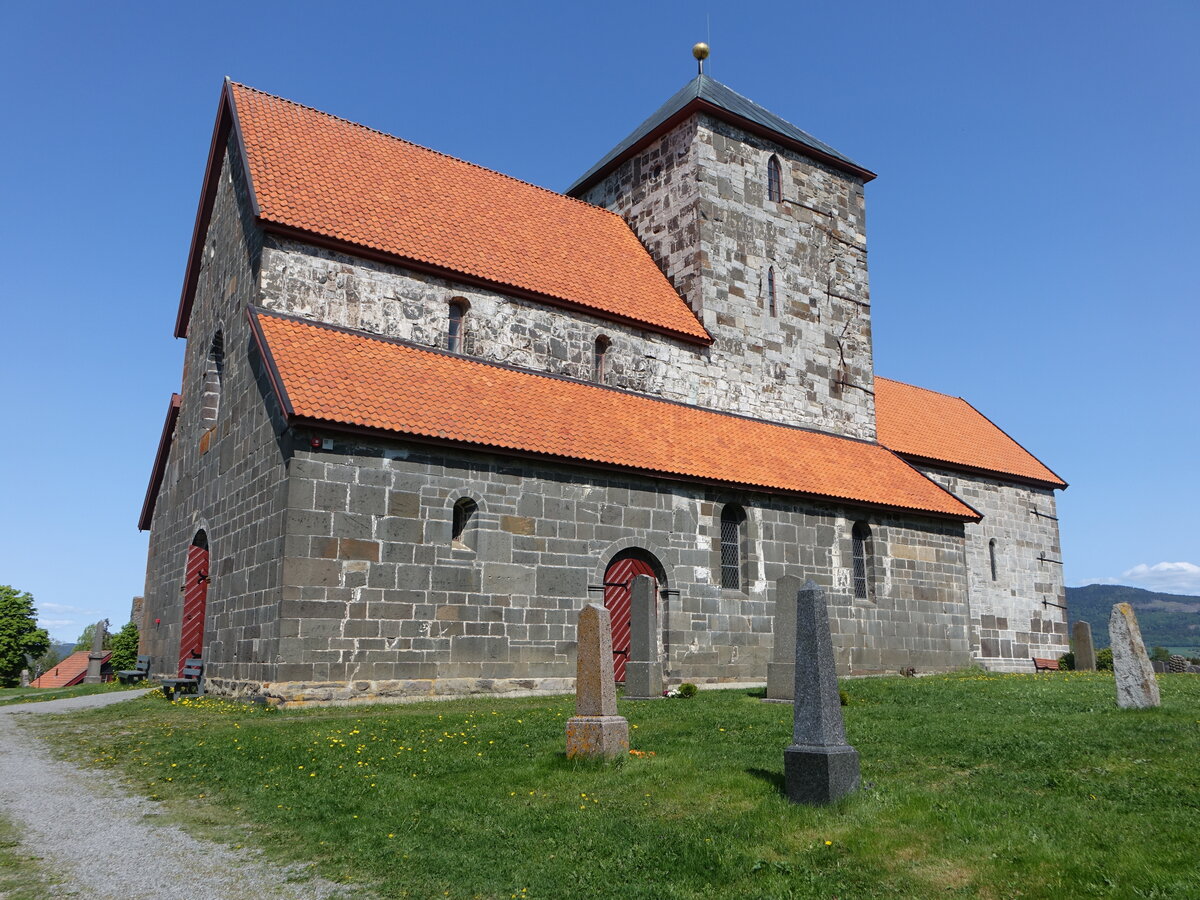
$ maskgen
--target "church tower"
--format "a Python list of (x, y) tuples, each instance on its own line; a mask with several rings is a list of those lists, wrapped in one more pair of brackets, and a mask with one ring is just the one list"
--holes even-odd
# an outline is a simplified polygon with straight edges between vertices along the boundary
[(873, 369), (866, 250), (864, 186), (875, 175), (796, 127), (706, 75), (701, 71), (707, 48), (696, 46), (701, 72), (568, 189), (567, 193), (622, 215), (714, 338), (701, 370), (698, 404), (865, 440), (875, 440)]

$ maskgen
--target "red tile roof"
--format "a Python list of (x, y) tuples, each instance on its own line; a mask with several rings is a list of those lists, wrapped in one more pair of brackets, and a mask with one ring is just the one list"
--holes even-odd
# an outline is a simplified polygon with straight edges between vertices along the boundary
[[(87, 673), (89, 651), (76, 651), (33, 681), (30, 686), (38, 688), (54, 688), (74, 685), (82, 682)], [(105, 655), (105, 663), (111, 656), (110, 652)]]
[(659, 269), (628, 225), (615, 213), (236, 83), (226, 87), (248, 166), (257, 215), (261, 223), (330, 239), (349, 248), (360, 248), (473, 279), (501, 290), (508, 289), (705, 344), (711, 336)]
[(272, 366), (276, 389), (290, 420), (335, 424), (683, 478), (909, 510), (967, 520), (978, 520), (978, 514), (881, 446), (695, 408), (589, 384), (517, 370), (416, 347), (396, 341), (253, 310), (250, 315), (261, 348)]
[(876, 376), (875, 381), (877, 432), (879, 442), (901, 455), (986, 472), (1010, 476), (1057, 488), (1066, 488), (1066, 483), (996, 425), (963, 399)]

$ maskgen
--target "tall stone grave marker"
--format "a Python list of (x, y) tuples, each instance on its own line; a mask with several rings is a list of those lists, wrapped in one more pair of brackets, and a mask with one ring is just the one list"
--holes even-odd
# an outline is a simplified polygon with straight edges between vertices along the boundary
[(626, 665), (625, 699), (663, 699), (663, 671), (659, 656), (659, 626), (655, 579), (645, 575), (634, 576), (631, 588), (631, 611), (630, 658)]
[(772, 656), (767, 669), (767, 699), (792, 702), (794, 698), (796, 663), (796, 633), (797, 597), (804, 584), (798, 576), (786, 575), (776, 581), (773, 627), (774, 641)]
[(30, 673), (28, 669), (22, 669), (20, 673), (20, 687), (24, 688), (28, 688), (30, 684)]
[(1112, 646), (1117, 705), (1122, 708), (1141, 708), (1156, 707), (1160, 705), (1160, 694), (1153, 668), (1146, 652), (1134, 611), (1128, 602), (1114, 605), (1110, 619), (1110, 642)]
[(1096, 661), (1090, 623), (1083, 621), (1078, 621), (1073, 626), (1072, 633), (1074, 648), (1074, 666), (1076, 671), (1096, 671)]
[(857, 789), (860, 781), (859, 755), (846, 741), (837, 684), (835, 663), (824, 592), (810, 579), (798, 593), (796, 616), (793, 744), (784, 750), (786, 792), (790, 801), (812, 805), (827, 804)]
[(91, 649), (88, 655), (88, 663), (87, 674), (83, 680), (84, 684), (97, 684), (102, 682), (101, 670), (105, 654), (103, 650), (103, 645), (106, 634), (107, 620), (102, 620), (95, 625)]
[(577, 644), (576, 715), (568, 720), (566, 727), (566, 753), (568, 758), (583, 757), (602, 757), (611, 758), (624, 755), (628, 750), (628, 722), (617, 714), (610, 619), (608, 610), (599, 604), (586, 604), (580, 613), (577, 630)]

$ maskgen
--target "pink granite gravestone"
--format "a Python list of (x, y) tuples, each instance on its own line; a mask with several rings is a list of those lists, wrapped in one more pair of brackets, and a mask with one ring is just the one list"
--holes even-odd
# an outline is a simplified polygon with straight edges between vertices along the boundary
[(610, 619), (608, 610), (599, 604), (587, 604), (580, 612), (577, 631), (576, 715), (566, 723), (566, 753), (568, 758), (585, 757), (615, 758), (628, 752), (628, 721), (617, 714)]

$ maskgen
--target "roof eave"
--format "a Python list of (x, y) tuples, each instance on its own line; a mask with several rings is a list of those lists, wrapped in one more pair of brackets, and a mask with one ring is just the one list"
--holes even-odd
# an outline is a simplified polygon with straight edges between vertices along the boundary
[(696, 321), (704, 336), (684, 332), (638, 319), (624, 316), (581, 303), (475, 275), (306, 230), (260, 218), (258, 223), (264, 232), (365, 259), (403, 267), (511, 296), (553, 306), (646, 331), (653, 332), (699, 346), (710, 346), (714, 340), (697, 316)]
[(223, 83), (195, 221), (176, 320), (174, 334), (176, 338), (187, 338), (188, 324), (200, 274), (204, 238), (208, 229), (219, 183), (219, 175), (223, 162), (225, 145), (231, 131), (235, 134), (247, 185), (247, 191), (253, 214), (257, 218), (261, 212), (254, 191), (244, 142), (233, 97), (231, 80), (226, 76)]
[(1016, 482), (1030, 486), (1055, 490), (1063, 490), (1070, 486), (1060, 478), (1056, 481), (966, 464), (958, 462), (894, 450), (893, 453), (912, 464), (933, 466), (996, 479)]
[(755, 135), (773, 140), (783, 146), (868, 182), (877, 177), (876, 173), (845, 160), (826, 153), (810, 145), (755, 122), (699, 97), (695, 97), (677, 111), (666, 118), (620, 153), (601, 166), (583, 176), (564, 192), (576, 197), (599, 182), (623, 163), (695, 113), (703, 112), (735, 125)]
[(172, 393), (167, 413), (157, 449), (150, 479), (138, 522), (138, 531), (145, 531), (150, 529), (158, 495), (165, 476), (165, 470), (173, 440), (174, 432), (181, 404), (181, 394)]
[(787, 496), (829, 503), (835, 503), (867, 508), (884, 512), (917, 515), (963, 522), (979, 522), (983, 516), (963, 502), (957, 501), (972, 512), (967, 514), (893, 505), (820, 493), (772, 488), (766, 486), (719, 480), (610, 463), (509, 448), (473, 442), (414, 434), (388, 429), (301, 415), (288, 414), (288, 423), (290, 427), (320, 429), (393, 440), (399, 440), (435, 446), (448, 446), (477, 452), (500, 454), (504, 456), (629, 473), (651, 478), (732, 489), (741, 489), (774, 496)]

